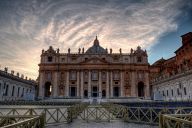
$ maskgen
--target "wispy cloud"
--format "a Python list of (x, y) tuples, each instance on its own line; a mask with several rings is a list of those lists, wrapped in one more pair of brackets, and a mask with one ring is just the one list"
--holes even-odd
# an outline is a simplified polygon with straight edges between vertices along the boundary
[(92, 45), (95, 35), (98, 35), (102, 46), (109, 48), (113, 48), (116, 53), (121, 46), (124, 52), (129, 52), (130, 48), (134, 48), (139, 45), (146, 49), (150, 49), (158, 40), (165, 33), (176, 30), (178, 26), (177, 18), (183, 13), (183, 7), (188, 6), (187, 2), (182, 2), (182, 0), (174, 0), (170, 1), (164, 0), (135, 1), (111, 0), (102, 1), (86, 0), (30, 0), (21, 0), (17, 1), (11, 0), (0, 0), (0, 44), (0, 54), (1, 64), (9, 66), (34, 78), (37, 77), (38, 71), (38, 64), (40, 60), (41, 49), (46, 49), (50, 45), (61, 48), (61, 52), (66, 52), (69, 46), (73, 52), (77, 52), (78, 47), (83, 47), (87, 48)]

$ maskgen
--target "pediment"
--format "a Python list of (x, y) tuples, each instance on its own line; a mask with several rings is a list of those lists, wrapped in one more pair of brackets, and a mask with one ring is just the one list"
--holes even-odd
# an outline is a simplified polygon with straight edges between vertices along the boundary
[(96, 58), (92, 58), (85, 60), (79, 64), (95, 64), (93, 65), (98, 64), (108, 64), (110, 63), (105, 60), (103, 60), (99, 58), (95, 57)]

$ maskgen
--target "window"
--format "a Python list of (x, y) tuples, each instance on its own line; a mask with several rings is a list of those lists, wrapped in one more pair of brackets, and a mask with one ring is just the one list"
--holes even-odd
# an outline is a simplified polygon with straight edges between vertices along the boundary
[(24, 95), (24, 88), (23, 88), (21, 97), (25, 96)]
[(167, 89), (167, 91), (167, 97), (169, 94)]
[(70, 80), (76, 80), (76, 71), (71, 71), (70, 74)]
[(106, 84), (106, 82), (102, 82), (102, 84)]
[(162, 93), (164, 97), (165, 95), (165, 94), (163, 90)]
[(105, 58), (102, 58), (102, 60), (105, 60)]
[(177, 88), (177, 94), (180, 95), (179, 90), (179, 88)]
[(92, 80), (98, 80), (98, 72), (97, 71), (93, 71), (91, 75)]
[(20, 89), (20, 87), (18, 87), (18, 90), (17, 97), (19, 97)]
[(118, 84), (118, 82), (115, 82), (115, 84)]
[(12, 96), (14, 96), (15, 85), (14, 87), (13, 85), (12, 92)]
[(180, 82), (179, 84), (179, 88), (181, 89), (181, 85), (182, 86)]
[(48, 62), (52, 62), (52, 56), (48, 56)]
[(6, 85), (5, 87), (5, 91), (4, 95), (7, 96), (8, 94), (9, 85)]
[(142, 58), (141, 57), (137, 57), (137, 62), (142, 62)]
[(66, 61), (65, 60), (65, 58), (62, 58), (62, 62)]
[(89, 59), (87, 58), (85, 58), (85, 61)]
[(78, 59), (76, 57), (72, 57), (71, 59), (72, 61), (76, 61)]
[(186, 87), (184, 87), (184, 95), (187, 95)]
[(88, 82), (84, 82), (84, 84), (88, 84)]
[(171, 91), (172, 93), (172, 97), (173, 95), (173, 89)]

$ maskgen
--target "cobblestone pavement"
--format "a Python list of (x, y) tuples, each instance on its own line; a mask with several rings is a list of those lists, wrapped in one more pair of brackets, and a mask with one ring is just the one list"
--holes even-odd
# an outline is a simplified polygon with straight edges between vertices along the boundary
[(69, 124), (61, 124), (49, 125), (45, 127), (48, 128), (158, 128), (158, 126), (153, 126), (141, 124), (128, 123), (121, 121), (104, 122), (88, 122), (88, 123), (81, 120), (75, 120), (73, 123)]

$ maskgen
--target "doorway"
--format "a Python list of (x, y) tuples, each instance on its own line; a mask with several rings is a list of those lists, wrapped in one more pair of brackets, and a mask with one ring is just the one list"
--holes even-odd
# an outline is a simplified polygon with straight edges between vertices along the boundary
[(98, 97), (98, 88), (95, 86), (93, 86), (92, 89), (92, 97)]
[(45, 95), (44, 93), (45, 97), (50, 97), (52, 93), (52, 87), (51, 82), (46, 82), (45, 85)]
[(138, 85), (138, 97), (144, 97), (145, 96), (144, 89), (144, 83), (143, 82), (139, 82)]

